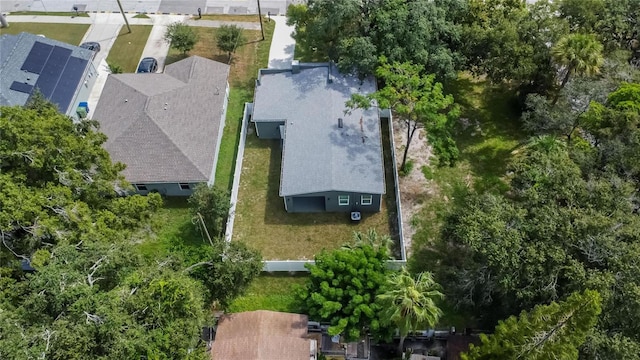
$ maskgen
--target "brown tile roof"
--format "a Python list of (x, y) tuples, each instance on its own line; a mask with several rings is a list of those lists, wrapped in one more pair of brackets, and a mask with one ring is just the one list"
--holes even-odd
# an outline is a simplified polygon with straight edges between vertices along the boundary
[(214, 360), (308, 360), (310, 356), (310, 341), (307, 337), (307, 329), (308, 319), (306, 315), (284, 313), (262, 310), (257, 311), (229, 314), (222, 317), (218, 324), (215, 339), (212, 346), (212, 356)]

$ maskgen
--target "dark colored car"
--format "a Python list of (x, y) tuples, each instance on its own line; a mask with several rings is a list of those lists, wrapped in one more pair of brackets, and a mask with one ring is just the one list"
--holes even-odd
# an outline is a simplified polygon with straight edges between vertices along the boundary
[(151, 57), (147, 57), (142, 59), (138, 67), (137, 72), (138, 73), (154, 73), (157, 71), (158, 67), (158, 63), (156, 59)]
[(80, 45), (81, 48), (87, 49), (93, 51), (94, 53), (93, 58), (101, 49), (100, 44), (97, 42), (85, 42)]

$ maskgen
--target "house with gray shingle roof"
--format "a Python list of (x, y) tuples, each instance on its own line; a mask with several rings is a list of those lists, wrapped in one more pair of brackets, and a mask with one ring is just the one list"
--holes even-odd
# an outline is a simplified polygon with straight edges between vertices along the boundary
[(153, 191), (170, 196), (189, 196), (197, 183), (213, 184), (220, 142), (225, 122), (229, 91), (228, 81), (229, 65), (196, 56), (192, 56), (165, 67), (165, 73), (118, 74), (109, 75), (93, 116), (100, 124), (100, 130), (109, 137), (104, 146), (113, 160), (126, 164), (123, 174), (141, 195)]
[(86, 102), (97, 77), (97, 72), (92, 62), (94, 52), (80, 47), (44, 37), (24, 32), (16, 35), (7, 34), (0, 36), (0, 106), (24, 106), (38, 89), (43, 96), (56, 105), (61, 113), (77, 118), (76, 110), (81, 102)]
[(288, 212), (349, 212), (353, 211), (374, 212), (380, 211), (382, 196), (385, 192), (384, 171), (380, 123), (378, 108), (356, 109), (347, 114), (345, 103), (356, 93), (364, 95), (376, 91), (375, 79), (371, 78), (361, 80), (354, 76), (340, 74), (335, 67), (329, 64), (298, 64), (295, 60), (291, 69), (262, 69), (257, 80), (251, 117), (259, 139), (282, 139), (282, 162), (279, 193)]

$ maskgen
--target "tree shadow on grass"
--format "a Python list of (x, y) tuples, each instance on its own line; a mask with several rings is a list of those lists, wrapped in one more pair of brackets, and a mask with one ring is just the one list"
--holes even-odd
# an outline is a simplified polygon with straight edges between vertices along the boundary
[(455, 136), (460, 152), (460, 160), (469, 164), (470, 169), (475, 179), (474, 186), (477, 191), (491, 191), (502, 192), (506, 190), (506, 184), (501, 179), (504, 175), (516, 149), (525, 137), (519, 121), (520, 112), (518, 108), (516, 95), (508, 86), (500, 84), (494, 85), (485, 80), (478, 80), (468, 77), (462, 77), (449, 84), (449, 91), (453, 94), (456, 101), (462, 108), (461, 118), (467, 119), (459, 123)]

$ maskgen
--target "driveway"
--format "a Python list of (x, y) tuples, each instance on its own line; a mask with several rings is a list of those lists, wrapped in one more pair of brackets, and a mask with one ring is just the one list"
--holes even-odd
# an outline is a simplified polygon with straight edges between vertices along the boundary
[(295, 41), (291, 36), (295, 29), (294, 25), (289, 27), (286, 23), (286, 16), (272, 16), (271, 19), (276, 22), (276, 24), (269, 53), (269, 59), (268, 68), (283, 69), (287, 69), (291, 68), (291, 62), (294, 57)]
[(166, 58), (168, 54), (170, 46), (169, 42), (165, 41), (164, 38), (168, 25), (177, 22), (182, 22), (186, 20), (186, 16), (170, 15), (165, 15), (161, 16), (155, 15), (149, 15), (153, 23), (153, 27), (142, 54), (141, 59), (145, 57), (152, 57), (157, 59), (158, 63), (158, 72), (163, 72)]

